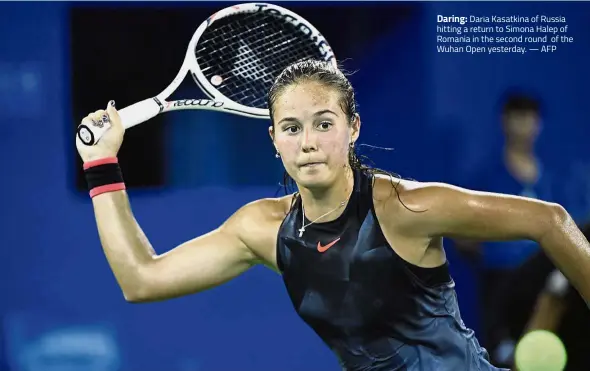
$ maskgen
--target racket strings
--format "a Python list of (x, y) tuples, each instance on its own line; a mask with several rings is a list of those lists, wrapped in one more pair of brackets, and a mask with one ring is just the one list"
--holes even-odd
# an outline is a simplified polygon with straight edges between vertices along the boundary
[(209, 80), (215, 76), (221, 77), (221, 84), (215, 87), (224, 95), (235, 102), (254, 108), (267, 108), (267, 94), (275, 79), (285, 67), (297, 60), (322, 57), (319, 49), (306, 33), (280, 18), (268, 13), (243, 13), (228, 16), (215, 22), (203, 33), (195, 51), (197, 62), (204, 76)]
[[(234, 67), (231, 74), (227, 77), (226, 83), (231, 82), (234, 89), (239, 88), (242, 81), (236, 81), (231, 77), (239, 77), (252, 80), (255, 84), (257, 79), (263, 79), (262, 83), (270, 86), (274, 80), (267, 70), (268, 59), (264, 65), (258, 57), (256, 53), (261, 47), (265, 47), (274, 41), (274, 44), (287, 45), (297, 40), (292, 34), (289, 38), (283, 36), (282, 40), (277, 39), (277, 34), (282, 34), (281, 30), (265, 34), (262, 29), (270, 25), (267, 23), (258, 23), (255, 27), (249, 28), (248, 33), (239, 33), (240, 29), (246, 26), (244, 20), (240, 20), (237, 22), (226, 25), (226, 31), (220, 28), (218, 37), (227, 37), (229, 32), (230, 38), (225, 41), (234, 46), (232, 51), (234, 51), (236, 42), (240, 44), (237, 49), (237, 54), (243, 57), (239, 60), (235, 61)], [(243, 99), (247, 99), (250, 95), (252, 87), (247, 85), (247, 88), (237, 94)], [(275, 49), (275, 53), (280, 53), (285, 51)], [(228, 47), (223, 51), (227, 52)], [(259, 37), (262, 33), (263, 37)], [(228, 31), (227, 28), (232, 28)], [(261, 87), (256, 87), (257, 90)]]

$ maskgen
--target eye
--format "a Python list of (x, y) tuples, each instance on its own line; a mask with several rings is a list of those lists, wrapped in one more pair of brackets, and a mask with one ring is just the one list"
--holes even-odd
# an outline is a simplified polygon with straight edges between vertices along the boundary
[(288, 133), (293, 134), (297, 133), (299, 131), (299, 127), (295, 125), (290, 125), (292, 126), (285, 127), (283, 130)]
[(322, 130), (329, 130), (332, 125), (332, 123), (328, 121), (323, 121), (317, 126)]

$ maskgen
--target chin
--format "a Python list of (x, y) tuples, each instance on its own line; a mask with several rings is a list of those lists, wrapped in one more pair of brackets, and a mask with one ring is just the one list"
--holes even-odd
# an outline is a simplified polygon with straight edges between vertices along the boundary
[(296, 183), (300, 186), (307, 188), (324, 188), (328, 187), (332, 184), (333, 178), (331, 173), (328, 169), (324, 169), (310, 170), (302, 169), (297, 172), (297, 177), (295, 177)]

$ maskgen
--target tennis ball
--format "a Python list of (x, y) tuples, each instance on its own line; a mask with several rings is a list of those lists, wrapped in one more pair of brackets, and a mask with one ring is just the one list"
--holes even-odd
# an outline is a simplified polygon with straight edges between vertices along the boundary
[(519, 342), (516, 347), (515, 354), (515, 360), (516, 366), (519, 371), (562, 371), (565, 367), (567, 360), (567, 355), (565, 347), (560, 338), (550, 331), (542, 330), (536, 330), (526, 334)]

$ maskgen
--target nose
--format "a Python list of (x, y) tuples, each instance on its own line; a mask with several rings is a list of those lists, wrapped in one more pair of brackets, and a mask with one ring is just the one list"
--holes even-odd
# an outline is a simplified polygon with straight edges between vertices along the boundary
[(303, 131), (301, 138), (301, 148), (304, 153), (307, 153), (317, 151), (317, 137), (313, 131), (313, 130), (309, 128), (305, 128)]

